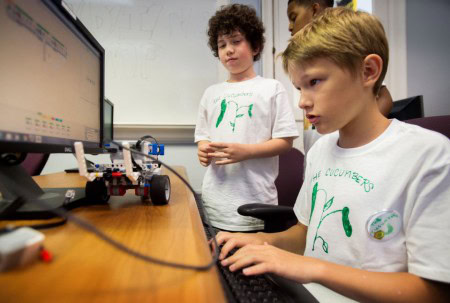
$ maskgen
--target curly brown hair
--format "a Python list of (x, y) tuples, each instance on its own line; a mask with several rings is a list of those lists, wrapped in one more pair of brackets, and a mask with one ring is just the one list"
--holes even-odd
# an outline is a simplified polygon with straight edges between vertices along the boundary
[(208, 23), (209, 25), (208, 33), (209, 39), (208, 44), (212, 51), (215, 57), (218, 57), (218, 37), (221, 35), (229, 35), (234, 31), (238, 31), (243, 35), (250, 44), (253, 51), (258, 49), (258, 53), (254, 57), (254, 61), (260, 60), (260, 55), (264, 47), (265, 39), (263, 35), (265, 31), (263, 24), (257, 16), (254, 8), (240, 4), (233, 4), (231, 5), (222, 6), (220, 10), (217, 11), (215, 15), (210, 18)]

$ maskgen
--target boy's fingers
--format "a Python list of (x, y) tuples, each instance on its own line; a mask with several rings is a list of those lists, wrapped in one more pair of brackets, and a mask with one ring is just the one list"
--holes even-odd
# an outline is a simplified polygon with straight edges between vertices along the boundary
[(209, 146), (214, 148), (221, 149), (226, 148), (228, 147), (228, 143), (216, 142), (212, 143), (211, 142)]
[(244, 253), (240, 253), (239, 255), (237, 251), (236, 254), (225, 260), (226, 262), (229, 266), (230, 271), (235, 271), (246, 267), (253, 264), (257, 263), (255, 257), (251, 255)]
[(223, 152), (214, 152), (206, 154), (209, 156), (207, 157), (223, 158), (227, 158), (228, 156), (228, 154)]
[(219, 260), (221, 260), (225, 258), (232, 249), (236, 246), (236, 242), (234, 239), (230, 239), (222, 246), (220, 255), (219, 256)]
[(255, 265), (254, 265), (243, 269), (243, 273), (246, 275), (258, 275), (263, 274), (268, 272), (268, 269), (266, 264), (264, 263), (260, 263)]

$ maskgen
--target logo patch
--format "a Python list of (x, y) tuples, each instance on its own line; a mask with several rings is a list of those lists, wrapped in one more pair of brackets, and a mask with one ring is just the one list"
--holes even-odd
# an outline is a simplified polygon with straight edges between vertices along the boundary
[(368, 219), (367, 224), (367, 231), (370, 238), (377, 241), (387, 241), (391, 239), (397, 235), (401, 231), (402, 225), (402, 220), (400, 215), (397, 211), (393, 210), (385, 210), (377, 213), (373, 215)]

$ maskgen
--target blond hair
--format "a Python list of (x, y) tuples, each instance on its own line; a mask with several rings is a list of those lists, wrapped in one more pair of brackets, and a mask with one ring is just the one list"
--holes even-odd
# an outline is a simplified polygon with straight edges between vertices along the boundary
[(328, 8), (319, 16), (307, 25), (295, 35), (291, 39), (285, 51), (281, 54), (283, 62), (283, 67), (286, 73), (289, 73), (289, 69), (298, 65), (303, 65), (317, 58), (325, 58), (330, 60), (342, 68), (349, 70), (355, 76), (365, 57), (371, 54), (376, 54), (380, 56), (383, 62), (382, 70), (380, 76), (373, 89), (374, 94), (377, 95), (381, 86), (387, 70), (389, 53), (388, 44), (382, 24), (378, 19), (370, 14), (360, 11), (356, 12), (346, 8), (339, 7), (337, 8)]

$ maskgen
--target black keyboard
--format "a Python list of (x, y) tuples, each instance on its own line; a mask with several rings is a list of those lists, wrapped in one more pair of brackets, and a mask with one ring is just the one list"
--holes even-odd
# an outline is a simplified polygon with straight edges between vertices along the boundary
[[(218, 262), (216, 265), (220, 274), (220, 279), (228, 302), (233, 303), (260, 303), (265, 302), (269, 303), (296, 302), (318, 302), (302, 285), (286, 279), (273, 275), (246, 276), (240, 271), (231, 272), (228, 268), (223, 266)], [(200, 200), (196, 197), (198, 208), (199, 206), (200, 215), (204, 222), (203, 206)], [(209, 228), (204, 224), (204, 229), (208, 240), (212, 238)], [(234, 249), (229, 253), (232, 254), (238, 249)], [(219, 231), (214, 229), (216, 233)]]

